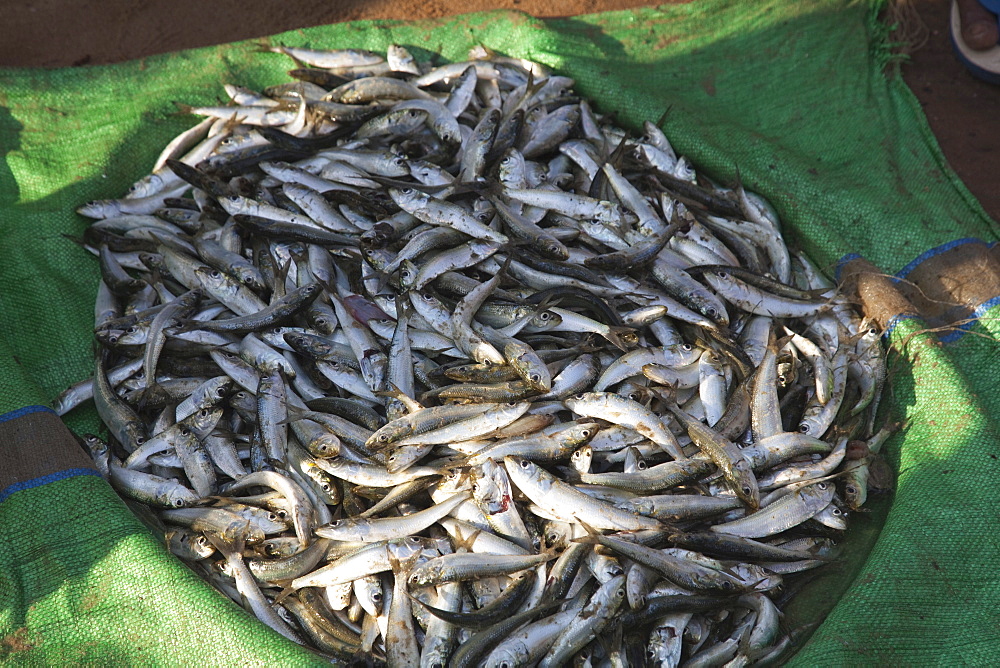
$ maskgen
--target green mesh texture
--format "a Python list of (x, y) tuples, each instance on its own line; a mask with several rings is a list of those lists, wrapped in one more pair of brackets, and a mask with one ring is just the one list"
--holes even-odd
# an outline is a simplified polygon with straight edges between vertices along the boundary
[[(947, 166), (913, 95), (893, 71), (886, 29), (877, 19), (878, 3), (829, 0), (777, 0), (752, 3), (700, 0), (694, 3), (545, 21), (510, 12), (490, 12), (423, 22), (357, 22), (300, 30), (272, 37), (274, 43), (321, 48), (366, 48), (382, 52), (391, 42), (406, 45), (419, 59), (460, 60), (473, 44), (541, 62), (578, 81), (577, 90), (634, 131), (670, 109), (664, 126), (675, 147), (711, 178), (730, 184), (737, 178), (772, 201), (783, 221), (788, 239), (828, 270), (846, 253), (860, 253), (887, 272), (895, 272), (923, 251), (959, 237), (997, 240), (997, 227)], [(895, 497), (855, 523), (851, 558), (796, 599), (792, 621), (824, 620), (794, 659), (798, 665), (932, 664), (988, 663), (999, 635), (994, 612), (1000, 559), (994, 538), (997, 464), (994, 324), (984, 322), (946, 349), (914, 319), (895, 327), (890, 404), (908, 428), (886, 446), (900, 479)], [(72, 210), (89, 199), (117, 197), (148, 171), (163, 145), (194, 121), (175, 112), (174, 101), (196, 104), (222, 100), (224, 82), (258, 88), (288, 80), (289, 58), (257, 53), (254, 41), (159, 56), (113, 66), (42, 71), (0, 69), (0, 249), (0, 412), (44, 402), (92, 370), (92, 309), (98, 278), (97, 262), (60, 235), (79, 235), (87, 223)], [(101, 523), (67, 521), (65, 509), (89, 505), (103, 482), (92, 477), (20, 492), (0, 505), (4, 586), (19, 594), (3, 597), (0, 637), (67, 638), (61, 648), (78, 647), (84, 663), (288, 662), (296, 650), (232, 607), (233, 620), (209, 605), (222, 600), (151, 543), (124, 507), (105, 499)], [(41, 570), (28, 588), (23, 565), (44, 544), (65, 569)], [(65, 419), (77, 432), (98, 427), (95, 411), (82, 407)], [(59, 553), (60, 538), (69, 532), (91, 546), (81, 554)], [(47, 510), (27, 525), (10, 508), (16, 502)], [(109, 581), (117, 584), (90, 607), (85, 596)]]

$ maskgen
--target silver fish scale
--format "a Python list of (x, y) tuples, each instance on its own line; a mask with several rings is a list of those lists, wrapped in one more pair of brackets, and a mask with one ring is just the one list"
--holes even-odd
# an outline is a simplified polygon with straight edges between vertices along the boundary
[[(98, 294), (96, 378), (78, 382), (53, 402), (62, 415), (94, 396), (112, 442), (89, 436), (87, 446), (114, 489), (161, 514), (178, 557), (200, 561), (207, 579), (283, 635), (333, 659), (365, 658), (377, 665), (554, 665), (569, 661), (646, 663), (629, 649), (648, 647), (661, 666), (701, 660), (756, 662), (789, 650), (772, 592), (836, 555), (835, 539), (878, 485), (868, 473), (893, 426), (874, 432), (885, 379), (885, 352), (870, 326), (801, 254), (789, 254), (772, 209), (753, 193), (700, 184), (693, 167), (650, 122), (641, 134), (611, 126), (543, 66), (476, 48), (467, 62), (432, 68), (395, 44), (388, 59), (372, 52), (272, 50), (315, 64), (307, 86), (269, 88), (274, 98), (242, 89), (230, 106), (191, 109), (209, 119), (169, 146), (129, 196), (82, 205), (78, 212), (95, 220), (84, 246), (117, 272)], [(144, 376), (145, 332), (165, 305), (196, 289), (202, 296), (192, 312), (167, 322)], [(264, 513), (229, 521), (246, 504)], [(166, 222), (185, 206), (184, 230)]]

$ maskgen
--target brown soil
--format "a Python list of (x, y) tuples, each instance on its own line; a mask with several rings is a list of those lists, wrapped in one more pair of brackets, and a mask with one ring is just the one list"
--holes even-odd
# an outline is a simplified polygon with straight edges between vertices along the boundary
[[(540, 17), (563, 16), (655, 4), (636, 0), (417, 0), (339, 0), (335, 2), (316, 0), (249, 1), (219, 0), (209, 3), (187, 0), (136, 3), (130, 0), (11, 0), (4, 5), (4, 39), (0, 40), (0, 67), (58, 67), (119, 62), (158, 53), (257, 37), (291, 29), (357, 19), (404, 19), (430, 18), (497, 8), (521, 10)], [(1000, 174), (1000, 87), (975, 80), (954, 57), (948, 33), (948, 0), (897, 0), (896, 5), (907, 9), (906, 26), (926, 26), (927, 41), (912, 53), (902, 70), (904, 78), (919, 99), (949, 163), (993, 218), (1000, 221), (1000, 192), (995, 175)]]

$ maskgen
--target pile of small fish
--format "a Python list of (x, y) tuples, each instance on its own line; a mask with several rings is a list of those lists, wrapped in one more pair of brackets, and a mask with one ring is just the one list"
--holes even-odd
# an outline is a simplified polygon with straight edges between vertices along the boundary
[(92, 397), (111, 438), (85, 437), (98, 468), (120, 494), (153, 508), (171, 550), (271, 628), (329, 658), (401, 666), (760, 665), (784, 656), (801, 631), (784, 625), (778, 606), (795, 590), (796, 574), (834, 561), (848, 513), (864, 505), (886, 430), (874, 427), (886, 370), (878, 334), (804, 256), (787, 250), (774, 210), (758, 196), (699, 177), (653, 122), (640, 137), (612, 125), (572, 92), (573, 81), (533, 63), (476, 48), (468, 61), (431, 67), (396, 45), (386, 55), (273, 47), (296, 60), (295, 81), (256, 92), (228, 85), (229, 104), (183, 109), (206, 119), (170, 143), (152, 171), (122, 199), (90, 202), (78, 210), (94, 221), (77, 241), (100, 259), (95, 374), (56, 399), (60, 415)]

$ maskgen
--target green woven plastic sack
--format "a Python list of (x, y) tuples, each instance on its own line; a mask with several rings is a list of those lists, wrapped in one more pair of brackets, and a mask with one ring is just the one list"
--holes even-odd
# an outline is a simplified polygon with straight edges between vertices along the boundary
[[(271, 632), (212, 590), (165, 551), (87, 463), (60, 421), (41, 407), (72, 382), (92, 373), (92, 308), (98, 277), (96, 262), (60, 235), (78, 235), (87, 223), (72, 210), (86, 200), (118, 196), (148, 169), (164, 144), (193, 121), (175, 113), (172, 102), (213, 103), (226, 82), (257, 88), (287, 80), (288, 60), (242, 43), (154, 57), (114, 66), (45, 71), (0, 70), (0, 487), (0, 659), (16, 664), (185, 665), (315, 664), (314, 657)], [(689, 4), (546, 21), (501, 11), (418, 23), (361, 22), (296, 31), (271, 38), (274, 42), (323, 48), (407, 46), (421, 59), (459, 60), (475, 44), (541, 62), (577, 80), (579, 92), (631, 129), (669, 109), (665, 128), (676, 147), (712, 178), (731, 183), (739, 173), (747, 187), (768, 196), (786, 225), (787, 237), (832, 273), (839, 258), (858, 252), (883, 271), (919, 274), (943, 290), (953, 252), (975, 260), (964, 275), (990, 278), (997, 228), (945, 164), (913, 96), (898, 77), (884, 75), (891, 54), (872, 2), (779, 0), (753, 3), (702, 0)], [(793, 661), (799, 665), (989, 664), (996, 641), (1000, 555), (994, 538), (997, 462), (994, 305), (1000, 281), (980, 280), (960, 297), (966, 318), (981, 318), (963, 337), (944, 312), (930, 329), (905, 286), (879, 277), (868, 273), (868, 299), (894, 346), (890, 405), (908, 425), (886, 448), (899, 479), (895, 497), (853, 524), (854, 557), (798, 597), (788, 618), (796, 623), (826, 617)], [(91, 407), (67, 415), (66, 426), (79, 433), (100, 428)], [(927, 263), (909, 264), (931, 248)]]

